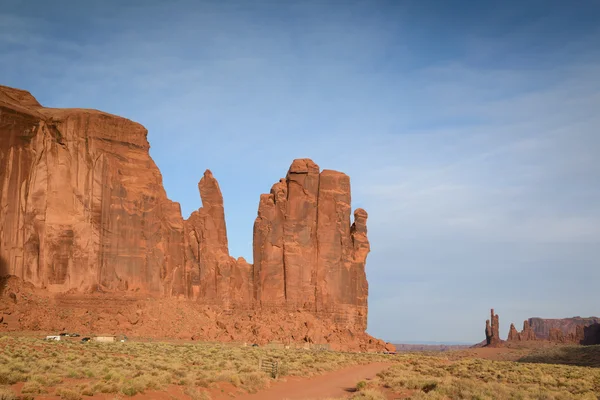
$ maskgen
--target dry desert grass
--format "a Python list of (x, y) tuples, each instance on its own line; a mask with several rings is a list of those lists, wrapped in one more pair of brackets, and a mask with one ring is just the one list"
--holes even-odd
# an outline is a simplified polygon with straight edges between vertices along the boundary
[(83, 343), (69, 341), (47, 342), (40, 339), (0, 336), (0, 400), (14, 398), (10, 385), (25, 381), (22, 391), (22, 398), (33, 397), (39, 394), (52, 393), (64, 399), (79, 399), (99, 393), (106, 393), (130, 396), (150, 390), (162, 390), (171, 385), (180, 385), (191, 398), (203, 400), (209, 398), (205, 389), (214, 388), (221, 383), (228, 383), (246, 392), (254, 392), (268, 386), (271, 379), (267, 374), (257, 371), (260, 357), (279, 360), (281, 376), (310, 376), (354, 364), (361, 364), (384, 360), (389, 361), (389, 356), (361, 353), (273, 349), (236, 346), (213, 343), (174, 344), (166, 343)]
[[(383, 393), (392, 392), (399, 395), (393, 398), (427, 399), (508, 399), (531, 399), (548, 400), (585, 399), (596, 400), (600, 394), (600, 369), (596, 368), (565, 365), (486, 360), (464, 358), (453, 361), (446, 356), (435, 356), (419, 354), (404, 354), (396, 358), (397, 364), (380, 373), (377, 380), (370, 382), (360, 382), (353, 400), (379, 400), (386, 399)], [(584, 348), (578, 347), (576, 352), (581, 356), (598, 351), (598, 347)]]
[(0, 400), (13, 400), (18, 399), (10, 385), (24, 382), (19, 399), (31, 399), (40, 394), (50, 393), (68, 400), (76, 400), (99, 393), (104, 393), (122, 397), (178, 386), (193, 400), (210, 400), (209, 389), (219, 388), (222, 383), (247, 392), (254, 392), (266, 388), (272, 380), (269, 376), (257, 370), (259, 358), (272, 358), (280, 361), (282, 376), (309, 376), (338, 369), (353, 364), (363, 364), (380, 361), (393, 361), (394, 365), (382, 372), (375, 380), (357, 383), (357, 392), (348, 395), (351, 400), (384, 400), (390, 398), (431, 399), (595, 399), (600, 395), (600, 368), (562, 364), (597, 365), (600, 346), (582, 347), (565, 347), (537, 350), (520, 360), (527, 362), (499, 361), (460, 357), (447, 353), (437, 355), (412, 353), (393, 356), (385, 355), (257, 348), (210, 343), (179, 344), (161, 343), (109, 343), (47, 342), (30, 338), (4, 337), (0, 339)]

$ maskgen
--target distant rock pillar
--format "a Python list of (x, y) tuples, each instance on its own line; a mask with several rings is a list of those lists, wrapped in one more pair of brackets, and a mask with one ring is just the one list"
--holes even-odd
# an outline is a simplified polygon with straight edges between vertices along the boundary
[(520, 333), (517, 331), (515, 325), (514, 327), (514, 323), (511, 323), (507, 340), (510, 341), (519, 341), (521, 340)]
[(499, 335), (499, 318), (497, 314), (494, 314), (494, 309), (491, 309), (491, 316), (490, 320), (486, 320), (486, 342), (487, 346), (493, 347), (497, 347), (501, 345), (501, 341)]

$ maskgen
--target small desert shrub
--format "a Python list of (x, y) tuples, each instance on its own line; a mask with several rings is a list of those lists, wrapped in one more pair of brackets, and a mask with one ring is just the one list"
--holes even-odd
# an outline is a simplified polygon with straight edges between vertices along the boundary
[(94, 392), (106, 393), (115, 393), (119, 392), (119, 388), (115, 383), (111, 383), (99, 382), (100, 383), (96, 383), (93, 387)]
[(27, 374), (23, 373), (19, 371), (13, 371), (6, 369), (2, 369), (4, 370), (0, 370), (0, 384), (11, 385), (19, 382), (23, 382), (27, 380)]
[(127, 396), (133, 396), (140, 392), (139, 391), (138, 388), (133, 385), (129, 383), (128, 383), (121, 387), (121, 393), (122, 393)]
[(351, 400), (387, 400), (386, 396), (384, 394), (377, 390), (371, 389), (365, 389), (360, 391), (356, 394), (351, 397)]
[(67, 374), (68, 377), (71, 378), (77, 379), (82, 378), (84, 377), (84, 373), (80, 370), (79, 369), (75, 370), (76, 369), (70, 369)]
[(82, 388), (81, 393), (84, 396), (94, 396), (95, 392), (93, 388), (94, 387), (89, 386), (85, 386), (87, 387)]
[(59, 375), (55, 374), (49, 374), (45, 375), (45, 384), (44, 382), (40, 382), (42, 385), (47, 386), (54, 386), (63, 382), (63, 380)]
[(187, 372), (182, 370), (175, 370), (177, 371), (173, 371), (172, 375), (174, 380), (178, 379), (185, 378), (187, 374)]
[(26, 382), (21, 390), (22, 393), (37, 394), (46, 393), (46, 390), (37, 382), (33, 382), (29, 381), (31, 382)]
[(236, 374), (233, 374), (229, 376), (229, 380), (231, 384), (237, 387), (241, 386), (241, 381), (240, 376)]
[(262, 373), (256, 372), (246, 373), (240, 374), (239, 378), (241, 382), (241, 386), (249, 392), (253, 393), (268, 386), (269, 378)]
[(0, 386), (0, 400), (17, 400), (18, 398), (10, 388), (1, 388)]
[(211, 400), (211, 397), (209, 393), (204, 391), (199, 391), (198, 389), (190, 387), (187, 387), (183, 392), (193, 400)]
[(426, 383), (421, 386), (421, 390), (426, 393), (427, 393), (435, 389), (436, 389), (438, 384), (435, 382), (430, 382)]
[(95, 373), (92, 369), (87, 368), (83, 370), (82, 369), (83, 376), (87, 378), (91, 378), (95, 377)]
[(210, 381), (203, 377), (198, 377), (200, 378), (197, 378), (194, 384), (197, 386), (201, 387), (206, 388), (210, 387)]
[(80, 393), (71, 389), (62, 388), (58, 390), (57, 391), (58, 396), (59, 395), (61, 399), (66, 400), (81, 400), (82, 398)]
[(365, 381), (359, 381), (356, 385), (356, 390), (359, 391), (363, 390), (367, 388), (367, 382)]
[[(287, 363), (283, 363), (279, 365), (279, 374), (282, 376), (286, 376), (290, 374), (290, 369), (288, 364)], [(251, 372), (244, 369), (241, 369), (240, 372)], [(251, 370), (253, 369), (251, 368), (247, 368)]]
[(29, 377), (29, 381), (38, 383), (43, 386), (47, 386), (48, 385), (48, 381), (45, 375), (39, 375), (35, 374), (37, 375), (32, 375)]
[(141, 389), (142, 390), (158, 390), (162, 388), (162, 386), (160, 382), (152, 377), (153, 376), (145, 375), (141, 375), (139, 376), (134, 378), (133, 380)]

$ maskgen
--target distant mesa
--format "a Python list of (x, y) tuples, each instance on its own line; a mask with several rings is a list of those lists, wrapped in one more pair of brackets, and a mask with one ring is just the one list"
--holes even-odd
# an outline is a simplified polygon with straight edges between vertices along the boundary
[(44, 108), (29, 92), (0, 85), (0, 272), (20, 279), (3, 278), (0, 293), (2, 308), (0, 330), (51, 330), (56, 327), (77, 331), (96, 329), (148, 335), (173, 335), (197, 339), (242, 340), (257, 342), (324, 343), (343, 348), (362, 350), (392, 349), (392, 345), (366, 335), (368, 286), (364, 269), (370, 248), (367, 236), (367, 212), (351, 209), (350, 178), (342, 172), (322, 170), (310, 159), (294, 159), (286, 175), (260, 196), (253, 234), (253, 264), (229, 254), (223, 197), (218, 183), (210, 170), (205, 171), (198, 185), (202, 206), (184, 220), (179, 204), (167, 199), (160, 172), (149, 154), (146, 128), (133, 121), (95, 110)]
[(502, 341), (498, 336), (499, 326), (499, 318), (492, 308), (491, 313), (491, 320), (486, 320), (486, 338), (485, 345), (491, 347), (498, 347), (508, 343), (543, 341), (547, 341), (555, 343), (572, 344), (591, 345), (600, 344), (600, 318), (596, 317), (583, 318), (577, 317), (558, 319), (529, 318), (523, 322), (523, 327), (521, 331), (517, 330), (513, 323), (511, 323), (506, 341)]

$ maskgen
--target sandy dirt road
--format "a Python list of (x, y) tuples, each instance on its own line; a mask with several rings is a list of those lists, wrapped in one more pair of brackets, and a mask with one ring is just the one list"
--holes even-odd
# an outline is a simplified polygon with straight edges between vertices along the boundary
[[(378, 373), (391, 365), (391, 363), (372, 363), (372, 364), (352, 366), (310, 378), (292, 377), (288, 377), (285, 382), (277, 382), (267, 389), (254, 394), (248, 394), (236, 396), (234, 400), (317, 400), (331, 398), (348, 397), (356, 386), (358, 381), (373, 379)], [(222, 397), (227, 399), (231, 400), (231, 397)], [(222, 400), (218, 398), (215, 400)]]

